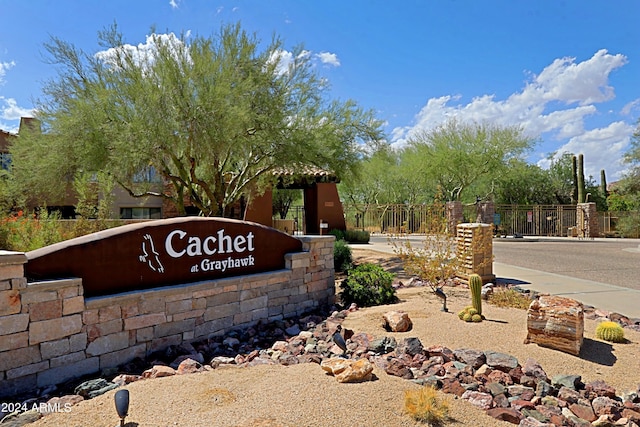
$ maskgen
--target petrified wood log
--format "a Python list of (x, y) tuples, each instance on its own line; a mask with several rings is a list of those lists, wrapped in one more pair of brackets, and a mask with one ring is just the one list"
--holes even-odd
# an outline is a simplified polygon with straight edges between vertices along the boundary
[(541, 346), (555, 349), (575, 355), (579, 354), (583, 342), (584, 322), (584, 311), (581, 303), (573, 299), (556, 296), (541, 296), (532, 302), (528, 310), (527, 319), (527, 325), (528, 333), (524, 343), (535, 343)]

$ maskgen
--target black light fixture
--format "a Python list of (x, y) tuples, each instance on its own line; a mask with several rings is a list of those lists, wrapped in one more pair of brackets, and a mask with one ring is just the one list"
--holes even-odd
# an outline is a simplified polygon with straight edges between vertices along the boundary
[(343, 351), (342, 357), (346, 354), (347, 348), (346, 343), (341, 333), (342, 328), (341, 325), (337, 325), (336, 330), (333, 335), (332, 338), (333, 342)]
[(441, 310), (441, 311), (445, 312), (449, 312), (448, 311), (446, 304), (446, 301), (447, 297), (440, 287), (435, 287), (433, 290), (437, 297), (441, 298), (443, 301), (443, 306)]
[(129, 390), (123, 389), (116, 392), (114, 396), (115, 401), (115, 405), (117, 413), (120, 418), (120, 427), (125, 427), (125, 418), (128, 414), (129, 402)]

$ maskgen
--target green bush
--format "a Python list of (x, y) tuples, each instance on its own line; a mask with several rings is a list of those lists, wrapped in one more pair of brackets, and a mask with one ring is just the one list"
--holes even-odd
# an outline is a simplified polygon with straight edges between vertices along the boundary
[(337, 229), (331, 229), (328, 234), (333, 235), (335, 236), (336, 240), (337, 241), (341, 240), (345, 240), (345, 234), (343, 230)]
[(344, 233), (344, 238), (347, 242), (352, 243), (369, 243), (370, 239), (370, 234), (368, 231), (360, 230), (346, 230)]
[(392, 285), (394, 275), (386, 271), (378, 265), (366, 263), (357, 266), (348, 271), (348, 277), (344, 279), (340, 285), (342, 290), (339, 294), (341, 300), (346, 306), (355, 303), (361, 307), (371, 306), (394, 303), (397, 302), (396, 292)]
[(352, 254), (351, 249), (348, 245), (344, 240), (336, 240), (334, 243), (334, 266), (337, 271), (346, 271), (350, 269), (352, 265)]

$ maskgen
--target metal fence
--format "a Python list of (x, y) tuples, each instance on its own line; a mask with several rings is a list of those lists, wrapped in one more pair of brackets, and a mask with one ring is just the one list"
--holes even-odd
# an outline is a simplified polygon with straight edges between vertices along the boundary
[(571, 205), (495, 205), (496, 217), (494, 224), (496, 225), (498, 234), (511, 235), (517, 234), (524, 235), (547, 236), (564, 236), (573, 235), (572, 231), (576, 225), (576, 205)]
[[(534, 236), (577, 236), (576, 222), (577, 218), (576, 205), (495, 205), (494, 225), (496, 234), (512, 235), (516, 234)], [(377, 204), (343, 204), (347, 229), (365, 230), (374, 233), (424, 233), (426, 225), (435, 216), (443, 217), (445, 213), (441, 207), (436, 209), (433, 205)], [(619, 237), (636, 238), (640, 237), (640, 212), (598, 212), (599, 234), (603, 237)], [(287, 217), (295, 220), (297, 233), (304, 232), (304, 206), (292, 206)], [(464, 205), (462, 222), (475, 222), (477, 213), (476, 205)]]

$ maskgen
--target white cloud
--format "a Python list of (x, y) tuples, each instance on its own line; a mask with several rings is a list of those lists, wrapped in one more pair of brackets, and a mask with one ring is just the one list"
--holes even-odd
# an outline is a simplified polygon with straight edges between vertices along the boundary
[(33, 110), (23, 108), (18, 106), (16, 100), (12, 98), (7, 98), (0, 96), (0, 118), (7, 120), (18, 120), (22, 117), (33, 117)]
[[(618, 121), (610, 124), (606, 127), (590, 130), (572, 138), (558, 149), (555, 158), (559, 157), (565, 152), (570, 152), (576, 154), (584, 154), (584, 167), (586, 176), (593, 176), (598, 182), (600, 175), (600, 170), (605, 168), (609, 182), (619, 179), (624, 168), (622, 157), (630, 142), (630, 137), (634, 130), (633, 126), (624, 122)], [(551, 164), (547, 158), (538, 162), (539, 166), (546, 168)]]
[(626, 104), (621, 110), (621, 114), (625, 115), (630, 115), (632, 112), (640, 109), (640, 98), (637, 99)]
[(179, 6), (180, 0), (170, 0), (169, 3), (173, 9), (177, 9)]
[[(621, 170), (620, 159), (628, 144), (634, 126), (623, 122), (612, 123), (600, 129), (585, 129), (585, 118), (599, 113), (595, 104), (609, 101), (615, 98), (614, 88), (609, 84), (609, 76), (613, 71), (627, 63), (627, 58), (620, 54), (613, 55), (604, 50), (600, 50), (587, 60), (576, 63), (574, 58), (563, 58), (555, 60), (537, 75), (531, 74), (523, 89), (502, 100), (496, 99), (494, 94), (477, 96), (467, 103), (459, 103), (460, 96), (447, 95), (429, 99), (417, 114), (413, 125), (394, 129), (392, 133), (392, 144), (400, 148), (418, 131), (431, 129), (454, 117), (458, 120), (468, 122), (488, 122), (505, 126), (516, 125), (521, 126), (527, 135), (536, 138), (542, 136), (566, 144), (558, 151), (584, 152), (586, 162), (597, 162), (602, 165), (596, 169), (598, 173), (603, 167), (617, 174)], [(629, 113), (640, 104), (640, 99), (623, 106), (622, 113)], [(587, 160), (587, 153), (598, 153), (592, 159)]]
[(12, 62), (0, 62), (0, 84), (4, 84), (4, 77), (7, 71), (16, 65), (15, 61), (10, 61)]
[(331, 65), (336, 67), (340, 66), (340, 62), (336, 54), (334, 53), (325, 52), (321, 52), (315, 55), (323, 64)]
[[(294, 62), (294, 57), (292, 52), (283, 49), (279, 49), (272, 53), (269, 59), (269, 63), (277, 63), (276, 70), (276, 75), (282, 75), (288, 73), (289, 68)], [(297, 58), (302, 59), (310, 56), (312, 52), (304, 50), (298, 54)]]
[(157, 45), (161, 43), (172, 47), (174, 54), (176, 58), (183, 54), (187, 61), (190, 61), (189, 53), (184, 48), (183, 42), (173, 33), (167, 34), (157, 34), (147, 35), (145, 44), (141, 43), (136, 46), (127, 44), (114, 48), (110, 48), (104, 51), (96, 52), (95, 57), (115, 69), (126, 63), (120, 58), (130, 58), (135, 65), (148, 67), (154, 63), (158, 50)]

